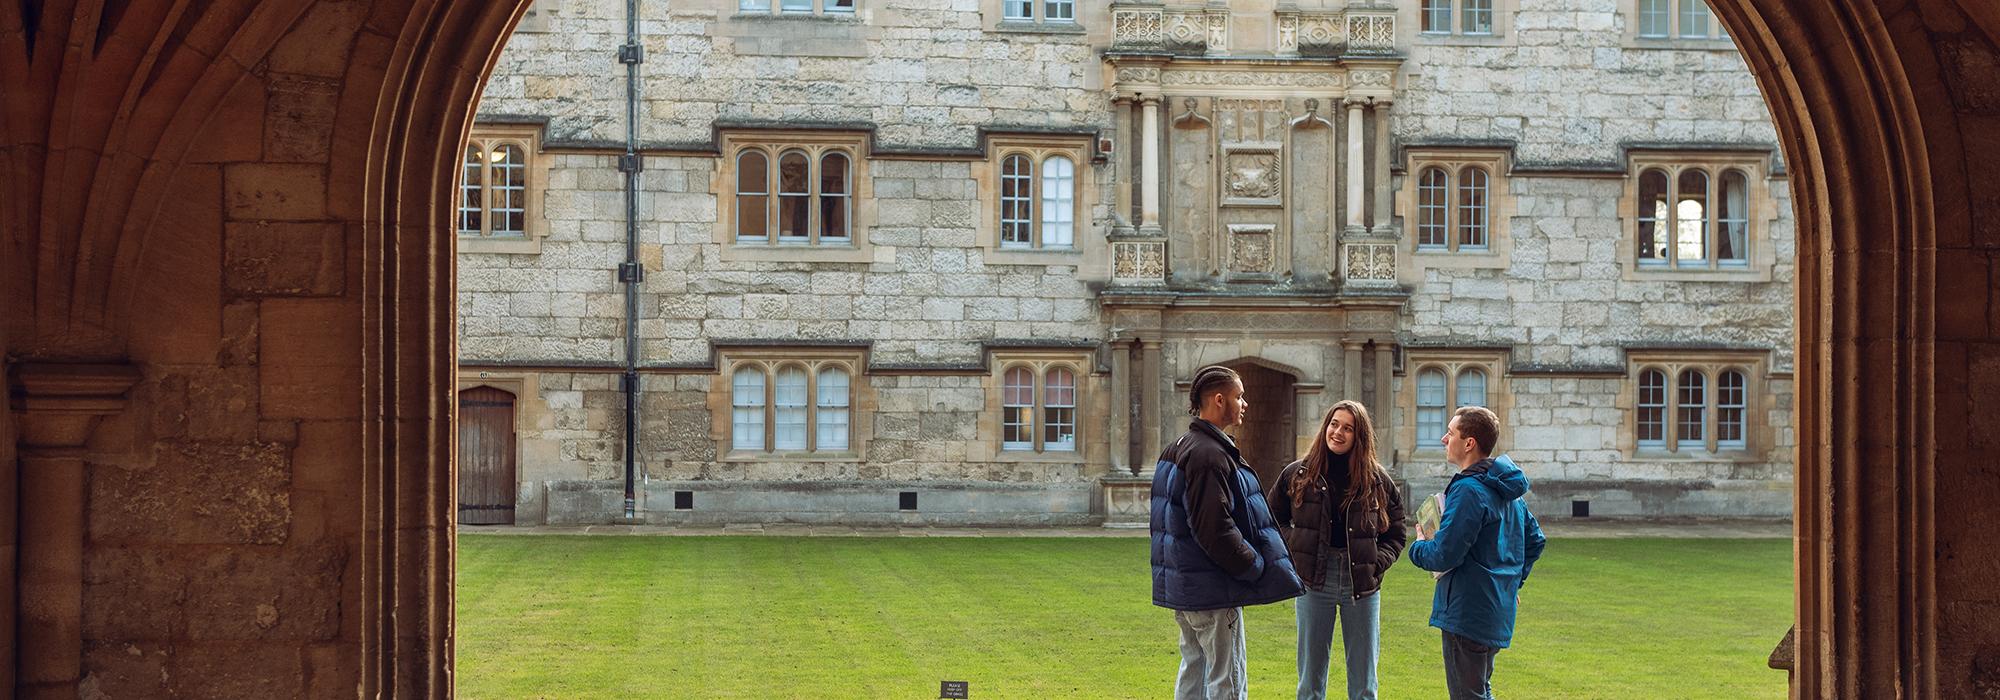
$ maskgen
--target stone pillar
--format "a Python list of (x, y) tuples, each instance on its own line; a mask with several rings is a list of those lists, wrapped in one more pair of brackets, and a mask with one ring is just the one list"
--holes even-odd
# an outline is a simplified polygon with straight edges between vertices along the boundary
[(1351, 99), (1347, 103), (1348, 110), (1347, 121), (1346, 186), (1345, 190), (1346, 226), (1351, 229), (1361, 229), (1364, 224), (1363, 188), (1364, 162), (1363, 139), (1363, 101)]
[(1131, 440), (1131, 360), (1132, 342), (1123, 340), (1111, 343), (1111, 383), (1109, 409), (1111, 420), (1108, 433), (1110, 470), (1113, 475), (1126, 475), (1134, 473)]
[[(1394, 408), (1393, 403), (1393, 346), (1387, 340), (1378, 340), (1374, 342), (1376, 357), (1374, 398), (1368, 405), (1374, 420), (1376, 445), (1392, 445)], [(1378, 461), (1389, 462), (1390, 451), (1386, 449), (1377, 449)]]
[(1142, 155), (1141, 190), (1141, 216), (1140, 225), (1143, 234), (1158, 235), (1160, 228), (1160, 175), (1161, 171), (1160, 134), (1160, 100), (1158, 96), (1142, 98), (1141, 125), (1141, 151)]
[(1390, 128), (1389, 114), (1391, 103), (1385, 100), (1377, 100), (1372, 105), (1371, 111), (1375, 120), (1372, 151), (1373, 163), (1373, 177), (1372, 188), (1374, 196), (1373, 215), (1371, 219), (1371, 229), (1378, 234), (1386, 234), (1393, 223), (1392, 210)]
[(1362, 380), (1364, 341), (1343, 340), (1344, 362), (1342, 394), (1332, 401), (1347, 400), (1362, 401)]
[(1113, 206), (1113, 227), (1118, 228), (1130, 228), (1132, 219), (1133, 207), (1131, 188), (1131, 157), (1124, 152), (1132, 147), (1131, 124), (1133, 111), (1131, 98), (1121, 96), (1113, 99), (1115, 116), (1114, 123), (1114, 147), (1111, 161), (1114, 185)]
[(18, 537), (0, 538), (0, 543), (18, 540), (16, 557), (4, 557), (5, 562), (18, 562), (18, 572), (4, 572), (0, 585), (16, 585), (6, 614), (7, 644), (0, 647), (1, 668), (19, 672), (5, 687), (26, 697), (77, 697), (81, 678), (83, 562), (86, 481), (84, 447), (100, 418), (123, 411), (126, 391), (141, 378), (137, 371), (126, 365), (29, 365), (20, 366), (11, 378), (14, 412), (19, 421), (18, 465), (14, 474), (0, 474), (0, 481), (18, 485), (18, 492), (0, 485), (0, 510), (9, 526), (18, 522)]
[(1164, 446), (1162, 432), (1162, 416), (1167, 410), (1162, 404), (1163, 395), (1162, 386), (1167, 380), (1163, 375), (1160, 341), (1141, 340), (1141, 369), (1138, 376), (1142, 389), (1141, 409), (1142, 417), (1142, 443), (1138, 448), (1139, 456), (1137, 460), (1143, 474), (1149, 475), (1153, 472), (1154, 460), (1150, 457)]

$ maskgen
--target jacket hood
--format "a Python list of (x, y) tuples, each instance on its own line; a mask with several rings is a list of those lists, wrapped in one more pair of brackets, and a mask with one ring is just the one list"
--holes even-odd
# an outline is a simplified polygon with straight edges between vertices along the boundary
[(1505, 454), (1481, 462), (1466, 470), (1470, 478), (1475, 478), (1504, 501), (1509, 501), (1521, 497), (1529, 491), (1529, 481), (1522, 470)]

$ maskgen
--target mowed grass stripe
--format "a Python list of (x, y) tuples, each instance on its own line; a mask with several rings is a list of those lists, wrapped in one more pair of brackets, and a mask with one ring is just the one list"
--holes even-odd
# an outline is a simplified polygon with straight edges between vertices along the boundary
[[(474, 535), (460, 537), (457, 684), (467, 698), (935, 698), (939, 679), (968, 680), (978, 698), (1149, 698), (1169, 696), (1178, 659), (1172, 613), (1151, 605), (1146, 539), (1019, 538), (534, 537)], [(1499, 656), (1496, 690), (1504, 696), (1547, 698), (1700, 697), (1784, 697), (1785, 674), (1764, 667), (1764, 659), (1790, 623), (1790, 542), (1783, 540), (1554, 540), (1525, 591), (1516, 645)], [(1381, 685), (1383, 697), (1441, 696), (1437, 632), (1427, 626), (1432, 588), (1430, 577), (1402, 562), (1391, 570), (1383, 592)], [(1295, 681), (1293, 607), (1287, 603), (1249, 609), (1250, 673), (1254, 697), (1288, 696)], [(1331, 688), (1345, 683), (1336, 652)]]

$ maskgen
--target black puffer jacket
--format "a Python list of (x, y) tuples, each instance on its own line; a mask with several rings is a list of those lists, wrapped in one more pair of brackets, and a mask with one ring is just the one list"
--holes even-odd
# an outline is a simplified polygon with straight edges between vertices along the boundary
[[(1303, 469), (1303, 460), (1293, 462), (1282, 471), (1267, 498), (1299, 576), (1306, 585), (1316, 589), (1324, 586), (1326, 578), (1324, 550), (1335, 544), (1326, 538), (1333, 529), (1332, 519), (1344, 494), (1331, 492), (1324, 477), (1307, 489), (1301, 504), (1294, 509), (1290, 486)], [(1344, 509), (1340, 534), (1350, 557), (1354, 596), (1358, 599), (1379, 590), (1384, 572), (1398, 560), (1407, 543), (1407, 534), (1403, 525), (1406, 515), (1398, 490), (1389, 474), (1378, 467), (1377, 484), (1384, 492), (1389, 525), (1386, 530), (1379, 532), (1369, 526), (1360, 506)]]

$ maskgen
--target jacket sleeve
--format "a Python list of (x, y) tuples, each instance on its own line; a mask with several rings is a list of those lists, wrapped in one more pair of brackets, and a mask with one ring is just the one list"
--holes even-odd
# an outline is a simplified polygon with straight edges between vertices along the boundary
[(1185, 497), (1192, 532), (1198, 545), (1209, 558), (1233, 577), (1245, 581), (1253, 581), (1261, 576), (1264, 563), (1238, 529), (1231, 515), (1230, 493), (1225, 480), (1229, 476), (1213, 464), (1190, 458), (1195, 464), (1183, 464), (1188, 480)]
[(1465, 558), (1475, 543), (1485, 521), (1482, 502), (1477, 492), (1482, 487), (1467, 480), (1461, 480), (1447, 488), (1444, 507), (1438, 532), (1431, 539), (1416, 542), (1409, 547), (1410, 557), (1413, 564), (1422, 569), (1435, 572), (1445, 572), (1457, 567)]
[(1270, 492), (1266, 494), (1266, 500), (1274, 520), (1280, 527), (1295, 527), (1292, 521), (1293, 513), (1293, 507), (1292, 502), (1288, 494), (1290, 482), (1292, 478), (1292, 470), (1287, 468), (1275, 482)]
[(1535, 563), (1541, 555), (1545, 547), (1546, 539), (1537, 519), (1529, 511), (1525, 520), (1527, 533), (1525, 552), (1525, 559), (1522, 572), (1521, 585), (1524, 585)]
[(1388, 491), (1387, 507), (1389, 523), (1387, 529), (1376, 538), (1380, 570), (1385, 570), (1399, 559), (1408, 542), (1408, 535), (1404, 525), (1407, 515), (1396, 484), (1385, 476), (1381, 482)]

